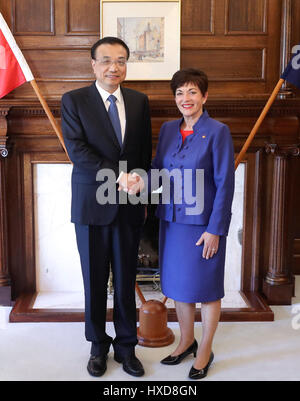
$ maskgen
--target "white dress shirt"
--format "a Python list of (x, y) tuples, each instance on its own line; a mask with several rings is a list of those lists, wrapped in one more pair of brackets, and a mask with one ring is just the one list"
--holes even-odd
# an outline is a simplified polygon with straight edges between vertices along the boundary
[[(118, 111), (120, 121), (122, 138), (122, 143), (124, 140), (124, 138), (126, 126), (126, 121), (125, 106), (123, 97), (119, 86), (116, 91), (111, 95), (114, 95), (116, 98), (116, 104)], [(97, 81), (96, 80), (96, 87), (99, 92), (101, 96), (107, 111), (110, 105), (110, 100), (109, 102), (108, 97), (112, 94), (101, 88)]]
[[(123, 143), (124, 139), (126, 126), (126, 117), (124, 100), (119, 86), (115, 92), (114, 91), (113, 95), (117, 98), (116, 103), (119, 115), (120, 123), (121, 127), (122, 141)], [(97, 81), (96, 80), (96, 87), (99, 92), (100, 96), (101, 96), (107, 111), (110, 105), (110, 100), (109, 102), (108, 97), (112, 94), (101, 88)], [(124, 172), (120, 172), (119, 176), (116, 182), (118, 183), (121, 178)]]

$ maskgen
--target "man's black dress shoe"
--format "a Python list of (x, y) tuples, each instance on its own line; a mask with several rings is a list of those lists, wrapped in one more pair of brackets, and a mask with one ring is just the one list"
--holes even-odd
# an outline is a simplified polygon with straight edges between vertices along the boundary
[(133, 354), (122, 358), (121, 358), (115, 355), (114, 358), (118, 363), (122, 363), (123, 365), (123, 370), (129, 374), (136, 377), (139, 377), (144, 375), (144, 369), (141, 363), (138, 359), (138, 358)]
[(212, 351), (209, 360), (207, 364), (204, 368), (199, 370), (195, 368), (194, 369), (193, 365), (189, 373), (189, 378), (194, 379), (201, 379), (207, 376), (208, 371), (211, 364), (213, 362), (214, 356), (213, 352)]
[(197, 352), (198, 344), (196, 340), (194, 340), (190, 347), (189, 347), (182, 353), (176, 356), (169, 355), (161, 361), (162, 364), (169, 365), (176, 365), (180, 363), (185, 357), (192, 353), (194, 354), (194, 358), (195, 357)]
[(87, 367), (88, 372), (93, 376), (98, 377), (102, 376), (105, 372), (107, 368), (107, 354), (100, 356), (95, 356), (91, 355)]

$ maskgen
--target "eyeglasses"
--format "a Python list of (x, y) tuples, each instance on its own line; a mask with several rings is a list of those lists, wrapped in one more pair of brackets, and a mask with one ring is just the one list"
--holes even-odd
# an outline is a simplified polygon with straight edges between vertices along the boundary
[(115, 64), (119, 67), (124, 68), (126, 66), (127, 62), (127, 60), (121, 60), (103, 59), (93, 59), (98, 62), (99, 62), (99, 64), (103, 66), (108, 67), (113, 66), (111, 65)]

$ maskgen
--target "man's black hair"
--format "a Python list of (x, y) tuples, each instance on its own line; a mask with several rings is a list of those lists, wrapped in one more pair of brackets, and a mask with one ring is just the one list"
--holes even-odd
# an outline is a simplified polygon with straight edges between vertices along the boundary
[(124, 47), (127, 53), (127, 60), (128, 60), (130, 55), (130, 51), (128, 47), (125, 42), (120, 39), (116, 37), (104, 37), (96, 42), (92, 47), (91, 50), (91, 56), (95, 61), (96, 57), (95, 55), (96, 53), (96, 49), (101, 45), (105, 44), (116, 45), (116, 44), (120, 45)]

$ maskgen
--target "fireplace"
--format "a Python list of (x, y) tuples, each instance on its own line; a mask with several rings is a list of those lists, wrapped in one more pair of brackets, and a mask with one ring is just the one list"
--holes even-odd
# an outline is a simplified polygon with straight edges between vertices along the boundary
[[(83, 288), (80, 264), (73, 225), (70, 221), (70, 202), (71, 196), (70, 179), (72, 168), (70, 164), (60, 163), (34, 163), (33, 168), (34, 210), (34, 235), (35, 257), (36, 287), (37, 296), (34, 303), (34, 309), (54, 308), (58, 304), (69, 308), (76, 307), (83, 307)], [(228, 307), (245, 307), (246, 303), (240, 294), (241, 284), (242, 248), (244, 209), (244, 198), (245, 166), (242, 162), (236, 172), (236, 181), (233, 205), (233, 215), (227, 242), (227, 251), (225, 271), (225, 289), (226, 295), (222, 303)], [(160, 290), (159, 263), (158, 251), (159, 221), (155, 215), (156, 205), (149, 205), (147, 209), (147, 218), (142, 230), (138, 256), (137, 281), (146, 299), (152, 298), (161, 299), (163, 295)], [(113, 292), (112, 284), (110, 279), (109, 294)]]
[(147, 208), (147, 218), (142, 230), (138, 256), (137, 279), (138, 284), (141, 285), (142, 290), (147, 285), (152, 284), (153, 289), (160, 290), (159, 260), (159, 221), (155, 215), (156, 205), (149, 205)]

